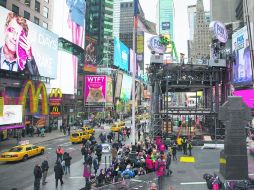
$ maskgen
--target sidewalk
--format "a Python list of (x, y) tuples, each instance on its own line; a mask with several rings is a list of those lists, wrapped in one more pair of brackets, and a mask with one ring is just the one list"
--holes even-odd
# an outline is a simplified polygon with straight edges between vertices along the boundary
[[(32, 144), (38, 144), (42, 142), (48, 141), (54, 139), (60, 138), (65, 136), (67, 136), (63, 134), (63, 132), (58, 131), (60, 130), (54, 130), (50, 133), (45, 133), (45, 137), (37, 136), (37, 134), (36, 133), (33, 137), (27, 136), (21, 138), (21, 141), (26, 140), (30, 140), (28, 141)], [(0, 142), (0, 153), (4, 152), (10, 149), (11, 147), (16, 146), (17, 142), (16, 138), (10, 138), (6, 140)]]

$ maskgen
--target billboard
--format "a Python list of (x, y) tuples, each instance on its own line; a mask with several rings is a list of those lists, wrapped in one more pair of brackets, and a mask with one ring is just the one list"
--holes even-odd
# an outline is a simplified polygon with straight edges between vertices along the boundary
[(57, 68), (57, 76), (55, 80), (51, 80), (50, 83), (50, 87), (53, 88), (57, 88), (61, 89), (62, 93), (65, 94), (74, 94), (76, 90), (75, 88), (77, 79), (77, 75), (74, 74), (77, 73), (77, 67), (76, 67), (72, 64), (73, 62), (73, 55), (72, 54), (65, 51), (58, 50), (58, 58), (59, 62)]
[[(164, 64), (168, 64), (173, 62), (173, 50), (172, 43), (168, 43), (170, 44), (166, 46), (166, 50), (163, 56), (163, 60)], [(170, 40), (171, 40), (170, 34), (169, 33), (165, 33), (163, 36)]]
[(0, 30), (2, 34), (0, 37), (0, 51), (4, 53), (2, 53), (0, 59), (0, 69), (12, 71), (30, 75), (38, 75), (47, 77), (52, 78), (56, 78), (58, 58), (57, 56), (58, 46), (58, 35), (55, 34), (23, 18), (24, 17), (17, 16), (12, 12), (0, 6)]
[(122, 85), (120, 97), (120, 101), (121, 100), (125, 102), (128, 102), (129, 101), (131, 97), (132, 83), (132, 77), (125, 74), (123, 74)]
[(162, 29), (163, 30), (169, 30), (170, 28), (170, 22), (163, 22), (161, 23), (162, 27), (161, 25)]
[[(252, 84), (252, 69), (251, 64), (250, 49), (250, 45), (248, 37), (247, 26), (246, 26), (235, 32), (232, 36), (232, 50), (234, 59), (233, 68), (233, 83), (236, 85), (245, 85)], [(251, 29), (253, 28), (252, 26)]]
[(137, 39), (136, 51), (137, 55), (136, 56), (136, 65), (138, 69), (138, 65), (141, 69), (142, 71), (144, 68), (144, 32), (139, 31), (137, 32), (137, 36), (136, 41)]
[[(92, 67), (95, 68), (95, 72), (96, 72), (96, 63), (97, 65), (96, 50), (97, 40), (88, 36), (89, 35), (86, 35), (85, 46), (85, 56), (84, 67), (84, 71), (89, 71), (87, 72), (92, 71), (88, 69)], [(92, 70), (93, 72), (94, 70), (94, 69)]]
[(130, 59), (129, 64), (130, 62), (129, 66), (129, 70), (132, 74), (133, 72), (134, 64), (133, 61), (134, 56), (133, 58), (135, 52), (131, 49), (130, 50)]
[(22, 123), (22, 115), (23, 117), (22, 110), (22, 105), (4, 105), (3, 113), (3, 117), (0, 117), (0, 125), (5, 125), (18, 123)]
[(235, 90), (233, 93), (234, 96), (241, 96), (243, 100), (244, 103), (250, 108), (254, 108), (254, 89), (248, 89), (244, 90)]
[(113, 89), (112, 78), (108, 76), (107, 77), (106, 92), (106, 102), (109, 103), (113, 103)]
[(85, 102), (90, 103), (101, 103), (106, 101), (106, 75), (88, 75), (86, 76), (85, 77), (85, 81), (84, 94)]
[(84, 38), (85, 30), (84, 32), (85, 24), (85, 23), (86, 1), (84, 0), (68, 0), (64, 1), (54, 1), (53, 20), (53, 32), (73, 43), (81, 47), (82, 48), (84, 48)]
[(114, 65), (125, 71), (128, 71), (129, 69), (129, 48), (121, 42), (118, 38), (114, 37)]

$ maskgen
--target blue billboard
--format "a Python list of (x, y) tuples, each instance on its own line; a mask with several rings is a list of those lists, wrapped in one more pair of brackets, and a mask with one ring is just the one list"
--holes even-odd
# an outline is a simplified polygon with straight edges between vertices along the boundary
[(57, 71), (58, 55), (58, 35), (55, 34), (45, 29), (2, 7), (0, 7), (0, 30), (2, 35), (0, 37), (0, 70), (6, 70), (30, 75), (41, 76), (52, 78), (56, 78)]
[(128, 71), (129, 69), (129, 48), (121, 42), (118, 38), (114, 37), (114, 65), (121, 69), (125, 71)]

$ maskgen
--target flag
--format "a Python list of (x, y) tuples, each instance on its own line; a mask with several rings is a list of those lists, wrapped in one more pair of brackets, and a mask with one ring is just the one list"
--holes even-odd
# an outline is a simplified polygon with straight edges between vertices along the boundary
[(142, 15), (140, 13), (139, 6), (140, 8), (139, 0), (134, 0), (134, 26), (137, 30), (141, 31), (155, 35), (157, 35), (156, 30), (156, 24), (145, 19), (146, 18)]

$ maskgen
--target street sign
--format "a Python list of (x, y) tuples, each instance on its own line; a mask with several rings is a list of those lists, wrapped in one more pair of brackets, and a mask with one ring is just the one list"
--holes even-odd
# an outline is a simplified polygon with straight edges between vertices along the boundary
[(111, 151), (111, 147), (110, 144), (102, 144), (102, 153), (109, 153)]

